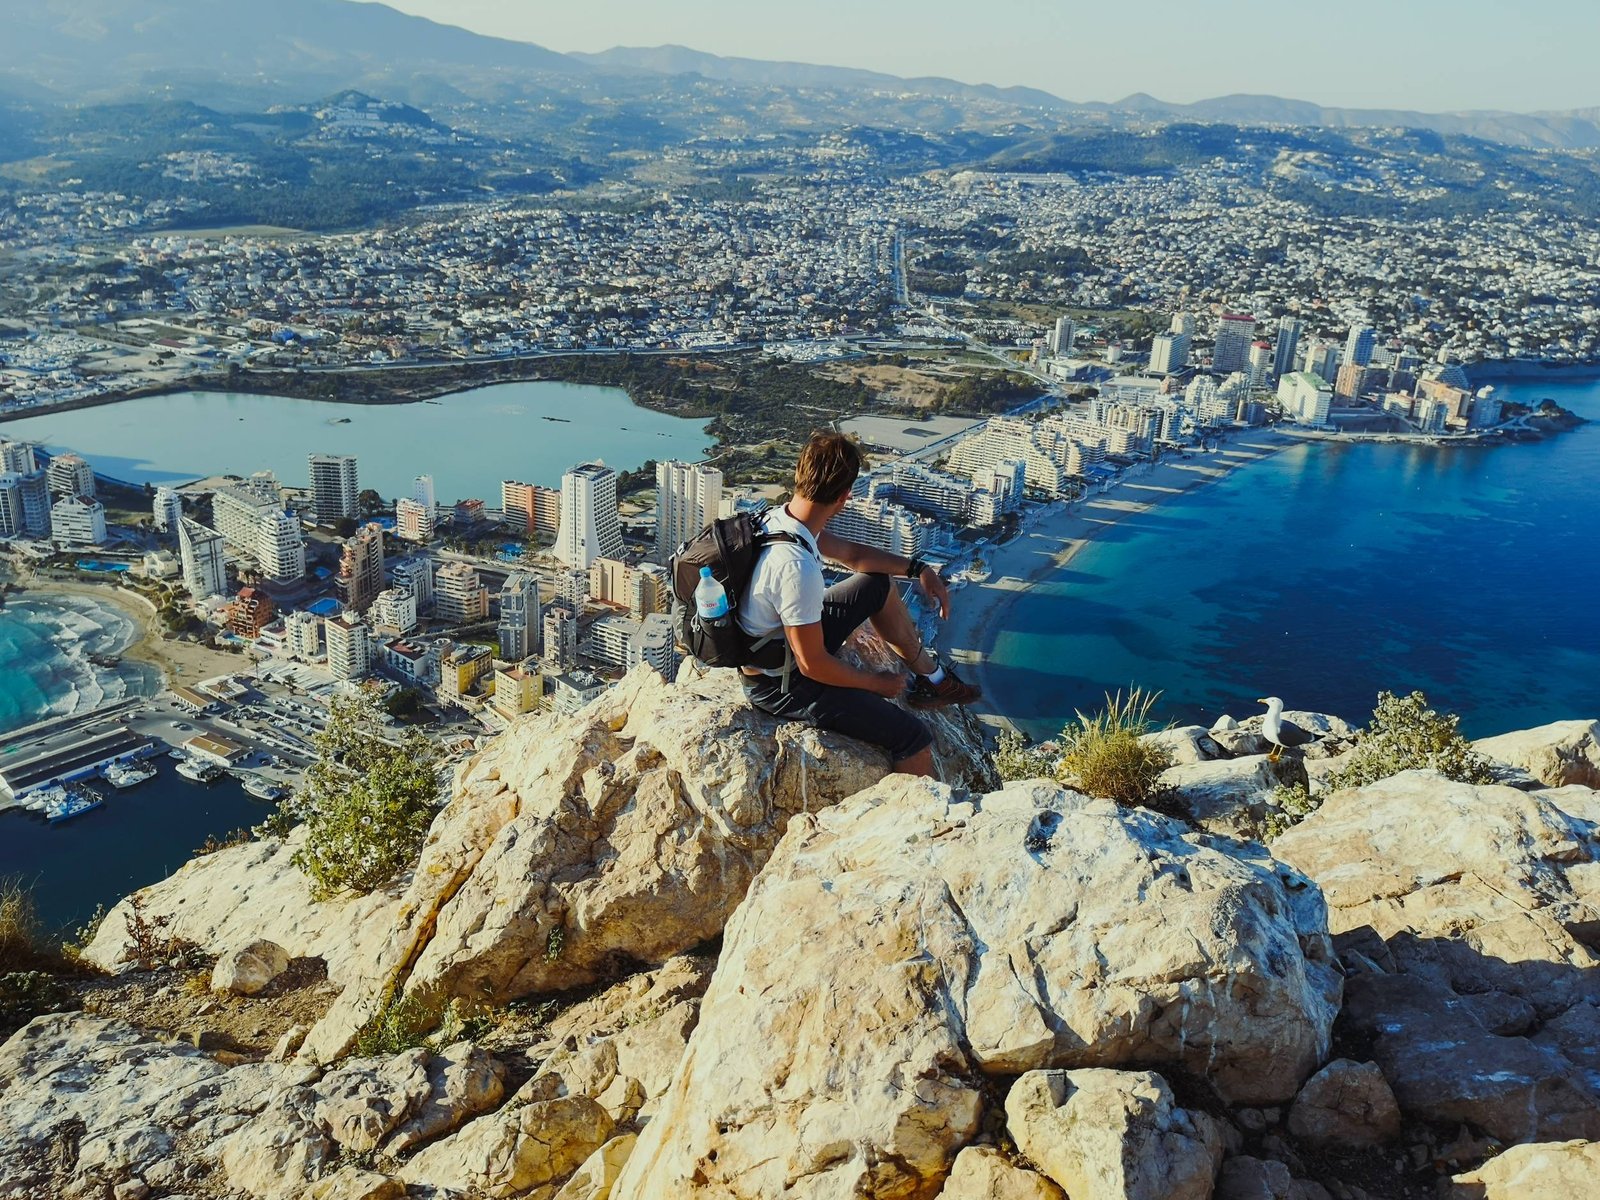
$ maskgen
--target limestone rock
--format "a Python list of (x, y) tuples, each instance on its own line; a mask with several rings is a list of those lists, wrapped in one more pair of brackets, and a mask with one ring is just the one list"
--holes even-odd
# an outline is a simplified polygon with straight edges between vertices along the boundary
[(315, 1183), (304, 1193), (304, 1200), (405, 1200), (405, 1187), (399, 1180), (379, 1173), (348, 1167)]
[(307, 1026), (297, 1024), (292, 1026), (281, 1035), (268, 1056), (268, 1060), (274, 1062), (287, 1062), (292, 1060), (304, 1041), (309, 1031)]
[(1166, 750), (1173, 765), (1198, 763), (1222, 757), (1224, 752), (1203, 726), (1192, 725), (1160, 730), (1143, 736), (1140, 740), (1146, 744), (1158, 746)]
[(556, 1194), (555, 1200), (607, 1200), (637, 1140), (637, 1134), (628, 1133), (614, 1137), (592, 1153)]
[(1198, 824), (1207, 831), (1235, 836), (1255, 836), (1271, 807), (1273, 793), (1278, 786), (1306, 782), (1306, 771), (1301, 761), (1286, 756), (1273, 764), (1264, 753), (1241, 757), (1169, 767), (1160, 774), (1158, 786), (1175, 794)]
[(400, 1155), (455, 1128), (471, 1117), (494, 1108), (504, 1096), (503, 1070), (490, 1055), (468, 1042), (459, 1042), (426, 1059), (427, 1090), (418, 1103), (408, 1108), (406, 1117), (394, 1127), (383, 1149), (387, 1155)]
[(1287, 1166), (1280, 1162), (1247, 1156), (1237, 1156), (1226, 1159), (1217, 1180), (1214, 1200), (1294, 1200), (1294, 1182)]
[(1073, 1198), (1116, 1197), (1128, 1200), (1209, 1200), (1223, 1152), (1222, 1132), (1213, 1118), (1178, 1107), (1166, 1082), (1154, 1073), (1086, 1069), (1027, 1072), (1013, 1085), (1006, 1102), (1007, 1126), (1020, 1151)]
[(1550, 787), (1579, 785), (1600, 790), (1600, 720), (1574, 720), (1558, 722), (1536, 728), (1478, 740), (1472, 744), (1479, 753), (1498, 762), (1527, 771), (1533, 778)]
[[(684, 952), (718, 934), (793, 816), (827, 807), (883, 778), (890, 766), (881, 751), (799, 723), (778, 723), (747, 705), (734, 671), (716, 671), (670, 684), (643, 667), (577, 715), (539, 715), (515, 725), (459, 770), (453, 801), (437, 817), (404, 897), (353, 970), (354, 979), (308, 1039), (307, 1052), (323, 1062), (338, 1057), (392, 988), (428, 998), (463, 996), (492, 1001), (592, 984)], [(947, 771), (981, 781), (989, 772), (976, 725), (963, 713), (929, 716)]]
[(618, 1198), (776, 1195), (803, 1176), (810, 1196), (931, 1193), (980, 1115), (974, 1070), (1007, 1076), (1037, 1067), (1182, 1063), (1236, 1102), (1286, 1102), (1325, 1055), (1339, 995), (1317, 889), (1261, 854), (1253, 861), (1221, 849), (1174, 820), (1040, 783), (1016, 784), (984, 797), (957, 796), (939, 784), (896, 776), (835, 808), (796, 820), (729, 925), (719, 966), (679, 1068), (617, 1186)]
[(1512, 1147), (1476, 1170), (1454, 1176), (1444, 1194), (1447, 1200), (1578, 1200), (1600, 1194), (1600, 1141), (1575, 1141), (1529, 1144)]
[(956, 1156), (949, 1176), (939, 1194), (939, 1200), (1066, 1200), (1066, 1196), (1055, 1183), (1034, 1171), (1015, 1165), (996, 1149), (985, 1146), (968, 1146)]
[(261, 992), (289, 966), (289, 955), (283, 947), (268, 939), (257, 939), (224, 953), (216, 962), (211, 978), (212, 990), (248, 996)]
[(428, 1051), (418, 1048), (388, 1059), (356, 1059), (328, 1075), (314, 1087), (315, 1099), (310, 1108), (312, 1122), (343, 1150), (358, 1155), (375, 1151), (410, 1113), (420, 1109), (429, 1095), (431, 1083), (427, 1069)]
[(1321, 1147), (1377, 1146), (1396, 1139), (1400, 1131), (1400, 1113), (1391, 1088), (1376, 1065), (1341, 1059), (1331, 1062), (1309, 1079), (1290, 1109), (1288, 1121), (1290, 1132), (1299, 1140)]
[[(1600, 795), (1579, 786), (1531, 793), (1506, 786), (1455, 784), (1432, 772), (1418, 771), (1332, 794), (1318, 811), (1273, 842), (1273, 852), (1314, 879), (1323, 889), (1340, 951), (1352, 968), (1343, 1020), (1357, 1040), (1371, 1042), (1373, 1056), (1407, 1115), (1446, 1122), (1463, 1121), (1506, 1141), (1600, 1137), (1600, 1083), (1578, 1037), (1561, 1037), (1563, 1028), (1581, 1029), (1591, 1007), (1600, 1006), (1600, 834)], [(1533, 1042), (1523, 1035), (1540, 1023), (1551, 1033)]]
[(1217, 720), (1208, 732), (1211, 739), (1228, 756), (1264, 754), (1270, 749), (1266, 740), (1259, 732), (1259, 720), (1254, 731), (1246, 728), (1226, 713)]
[(472, 1122), (456, 1133), (431, 1144), (408, 1161), (400, 1175), (404, 1182), (484, 1195), (493, 1198), (518, 1197), (527, 1200), (551, 1200), (566, 1179), (609, 1139), (614, 1125), (604, 1109), (586, 1096), (575, 1096), (531, 1103), (512, 1111), (495, 1113)]

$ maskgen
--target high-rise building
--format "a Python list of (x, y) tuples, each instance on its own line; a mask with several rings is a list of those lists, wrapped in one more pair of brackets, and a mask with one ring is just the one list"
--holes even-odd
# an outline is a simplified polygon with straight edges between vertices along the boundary
[(338, 592), (345, 609), (364, 614), (385, 584), (383, 535), (381, 527), (374, 523), (369, 523), (358, 530), (344, 544), (337, 581)]
[(0, 537), (13, 537), (22, 534), (24, 530), (24, 513), (20, 473), (9, 470), (0, 470)]
[(252, 641), (261, 636), (262, 630), (272, 623), (276, 616), (276, 610), (270, 597), (258, 588), (243, 587), (229, 605), (226, 616), (226, 629), (235, 635)]
[(630, 580), (627, 601), (630, 611), (636, 616), (642, 617), (655, 613), (666, 613), (670, 612), (671, 592), (671, 579), (665, 567), (651, 563), (642, 563), (634, 571)]
[(37, 469), (20, 475), (19, 484), (23, 518), (23, 532), (26, 536), (40, 538), (48, 536), (50, 528), (50, 510), (51, 502), (46, 475), (43, 470)]
[(1336, 380), (1340, 350), (1335, 346), (1319, 339), (1312, 339), (1306, 346), (1303, 371), (1317, 376), (1331, 386)]
[(1352, 400), (1358, 397), (1365, 391), (1369, 369), (1365, 366), (1346, 361), (1338, 370), (1334, 388), (1334, 396), (1343, 399)]
[(648, 664), (669, 681), (675, 678), (679, 661), (677, 655), (672, 621), (666, 614), (654, 613), (641, 618), (629, 644), (626, 666), (630, 669), (642, 663)]
[(1169, 333), (1157, 335), (1153, 338), (1148, 370), (1156, 374), (1171, 374), (1181, 371), (1187, 365), (1188, 339), (1182, 335)]
[(561, 493), (561, 521), (555, 549), (556, 556), (570, 567), (587, 571), (596, 557), (621, 557), (623, 546), (617, 508), (616, 473), (599, 461), (575, 466), (563, 475)]
[(591, 659), (606, 666), (621, 670), (628, 669), (630, 648), (634, 637), (640, 627), (640, 623), (632, 618), (618, 614), (608, 614), (597, 619), (589, 627), (582, 651)]
[(543, 613), (543, 660), (549, 669), (558, 672), (574, 669), (577, 662), (577, 619), (573, 612), (562, 604), (553, 604)]
[(574, 568), (556, 573), (555, 580), (555, 600), (565, 605), (576, 615), (581, 615), (590, 598), (590, 572)]
[(341, 519), (356, 519), (359, 515), (359, 487), (356, 456), (331, 454), (311, 454), (308, 459), (312, 505), (316, 520), (321, 524), (331, 524)]
[(1320, 427), (1327, 423), (1333, 392), (1322, 378), (1309, 372), (1292, 372), (1279, 381), (1277, 395), (1282, 408), (1299, 424)]
[(414, 557), (400, 560), (393, 567), (392, 576), (396, 586), (406, 587), (416, 599), (418, 614), (431, 612), (434, 605), (434, 569), (432, 560), (424, 554)]
[(179, 519), (178, 532), (184, 585), (196, 601), (225, 594), (227, 586), (225, 562), (224, 539), (219, 533), (190, 518), (184, 517)]
[(1219, 318), (1212, 358), (1212, 372), (1224, 375), (1246, 369), (1250, 347), (1254, 340), (1255, 318), (1247, 314), (1224, 314)]
[(299, 582), (306, 574), (306, 555), (303, 532), (298, 515), (276, 508), (261, 518), (258, 528), (255, 553), (262, 575), (269, 583), (286, 586)]
[(919, 555), (932, 545), (938, 532), (938, 526), (933, 520), (901, 506), (884, 501), (852, 498), (827, 526), (829, 533), (894, 554), (909, 556)]
[(519, 665), (496, 669), (494, 692), (489, 705), (506, 720), (537, 711), (541, 707), (543, 696), (543, 676), (532, 663), (525, 666)]
[(371, 644), (367, 627), (360, 617), (346, 612), (326, 619), (324, 625), (328, 669), (336, 680), (360, 680), (371, 671)]
[(1351, 365), (1365, 367), (1371, 363), (1376, 342), (1375, 330), (1371, 326), (1357, 325), (1350, 329), (1345, 346), (1343, 360), (1345, 366)]
[(508, 662), (517, 663), (537, 653), (541, 615), (539, 594), (536, 582), (532, 576), (516, 572), (508, 577), (499, 595), (499, 620), (497, 630), (501, 658)]
[(427, 473), (414, 478), (410, 499), (433, 513), (437, 507), (436, 495), (433, 477)]
[(489, 615), (489, 596), (475, 568), (464, 562), (450, 562), (438, 568), (434, 582), (434, 609), (437, 620), (452, 626), (466, 625), (485, 621)]
[(285, 620), (287, 646), (291, 655), (301, 662), (312, 662), (322, 656), (322, 617), (307, 611), (296, 611), (288, 615)]
[(1073, 352), (1077, 327), (1070, 316), (1064, 315), (1057, 318), (1048, 340), (1048, 348), (1052, 354), (1058, 357), (1069, 357)]
[(1294, 371), (1297, 347), (1304, 330), (1304, 323), (1298, 319), (1286, 315), (1279, 318), (1273, 353), (1272, 383), (1274, 384), (1285, 375)]
[(721, 503), (723, 480), (721, 470), (702, 464), (692, 464), (676, 461), (658, 462), (656, 469), (657, 501), (656, 557), (658, 562), (665, 564), (678, 546), (696, 536), (717, 518)]
[(1249, 386), (1253, 389), (1266, 386), (1272, 371), (1274, 356), (1272, 345), (1264, 341), (1256, 341), (1250, 348), (1248, 363)]
[(183, 514), (181, 497), (176, 490), (165, 486), (160, 486), (155, 491), (152, 508), (155, 529), (161, 533), (176, 533), (177, 525)]
[(0, 440), (0, 470), (11, 472), (21, 475), (29, 475), (38, 469), (35, 448), (32, 444), (7, 440)]
[(952, 473), (973, 479), (986, 472), (991, 472), (1008, 460), (1023, 462), (1027, 485), (1053, 499), (1071, 493), (1070, 473), (1035, 425), (1017, 418), (997, 418), (989, 420), (979, 432), (959, 442), (952, 451), (948, 466)]
[(523, 536), (541, 538), (558, 536), (561, 516), (561, 490), (528, 483), (506, 480), (501, 483), (501, 504), (507, 526)]
[(367, 613), (367, 618), (376, 634), (402, 637), (414, 631), (418, 623), (416, 598), (408, 587), (385, 588), (376, 595)]
[(421, 544), (429, 543), (435, 535), (435, 509), (412, 498), (403, 497), (396, 502), (396, 533), (401, 539)]
[(95, 482), (92, 468), (88, 462), (76, 454), (66, 453), (52, 458), (47, 469), (47, 481), (51, 497), (93, 497), (95, 493)]
[(104, 506), (92, 497), (66, 496), (55, 503), (51, 509), (51, 540), (64, 545), (101, 545), (108, 539)]

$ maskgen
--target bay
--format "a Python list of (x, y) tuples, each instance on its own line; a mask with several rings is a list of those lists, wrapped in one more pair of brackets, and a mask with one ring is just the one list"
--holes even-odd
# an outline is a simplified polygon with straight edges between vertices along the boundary
[[(1161, 690), (1160, 719), (1209, 724), (1224, 712), (1239, 718), (1260, 710), (1256, 697), (1278, 694), (1288, 706), (1365, 719), (1380, 691), (1424, 690), (1435, 707), (1459, 713), (1468, 736), (1483, 736), (1560, 719), (1600, 717), (1600, 423), (1538, 443), (1482, 449), (1398, 445), (1302, 443), (1108, 529), (1038, 587), (1021, 595), (997, 616), (986, 674), (992, 707), (1036, 737), (1051, 737), (1077, 709), (1098, 708), (1105, 693), (1135, 685)], [(1536, 405), (1545, 396), (1599, 423), (1600, 378), (1502, 381), (1502, 397)]]
[(503, 478), (554, 486), (572, 465), (598, 458), (618, 470), (634, 469), (651, 459), (701, 460), (712, 439), (698, 422), (637, 407), (622, 389), (548, 381), (491, 384), (423, 402), (388, 405), (357, 405), (227, 392), (179, 392), (68, 412), (44, 414), (0, 424), (0, 437), (41, 443), (53, 452), (71, 450), (87, 458), (98, 473), (134, 484), (181, 483), (216, 475), (272, 470), (284, 485), (308, 484), (307, 455), (314, 453), (356, 454), (361, 486), (390, 499), (411, 494), (413, 477), (431, 473), (441, 503), (474, 496), (497, 508)]

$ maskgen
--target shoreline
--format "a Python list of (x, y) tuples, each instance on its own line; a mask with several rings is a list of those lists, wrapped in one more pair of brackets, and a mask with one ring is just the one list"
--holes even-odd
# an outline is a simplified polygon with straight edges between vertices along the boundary
[(1165, 459), (1107, 491), (1092, 494), (1074, 507), (1045, 511), (1004, 546), (983, 548), (991, 576), (981, 584), (970, 583), (952, 597), (952, 615), (938, 633), (944, 652), (983, 692), (983, 699), (971, 709), (980, 720), (998, 730), (1017, 730), (1016, 726), (994, 708), (994, 695), (986, 667), (998, 635), (1001, 618), (1017, 599), (1069, 565), (1086, 545), (1121, 521), (1148, 513), (1170, 500), (1226, 478), (1235, 471), (1304, 442), (1269, 429), (1240, 432), (1210, 454)]

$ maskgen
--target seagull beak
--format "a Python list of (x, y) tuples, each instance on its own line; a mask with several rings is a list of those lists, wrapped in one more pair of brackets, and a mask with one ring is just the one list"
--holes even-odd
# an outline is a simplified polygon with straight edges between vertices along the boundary
[(1266, 705), (1267, 701), (1265, 698), (1258, 698), (1254, 703)]

